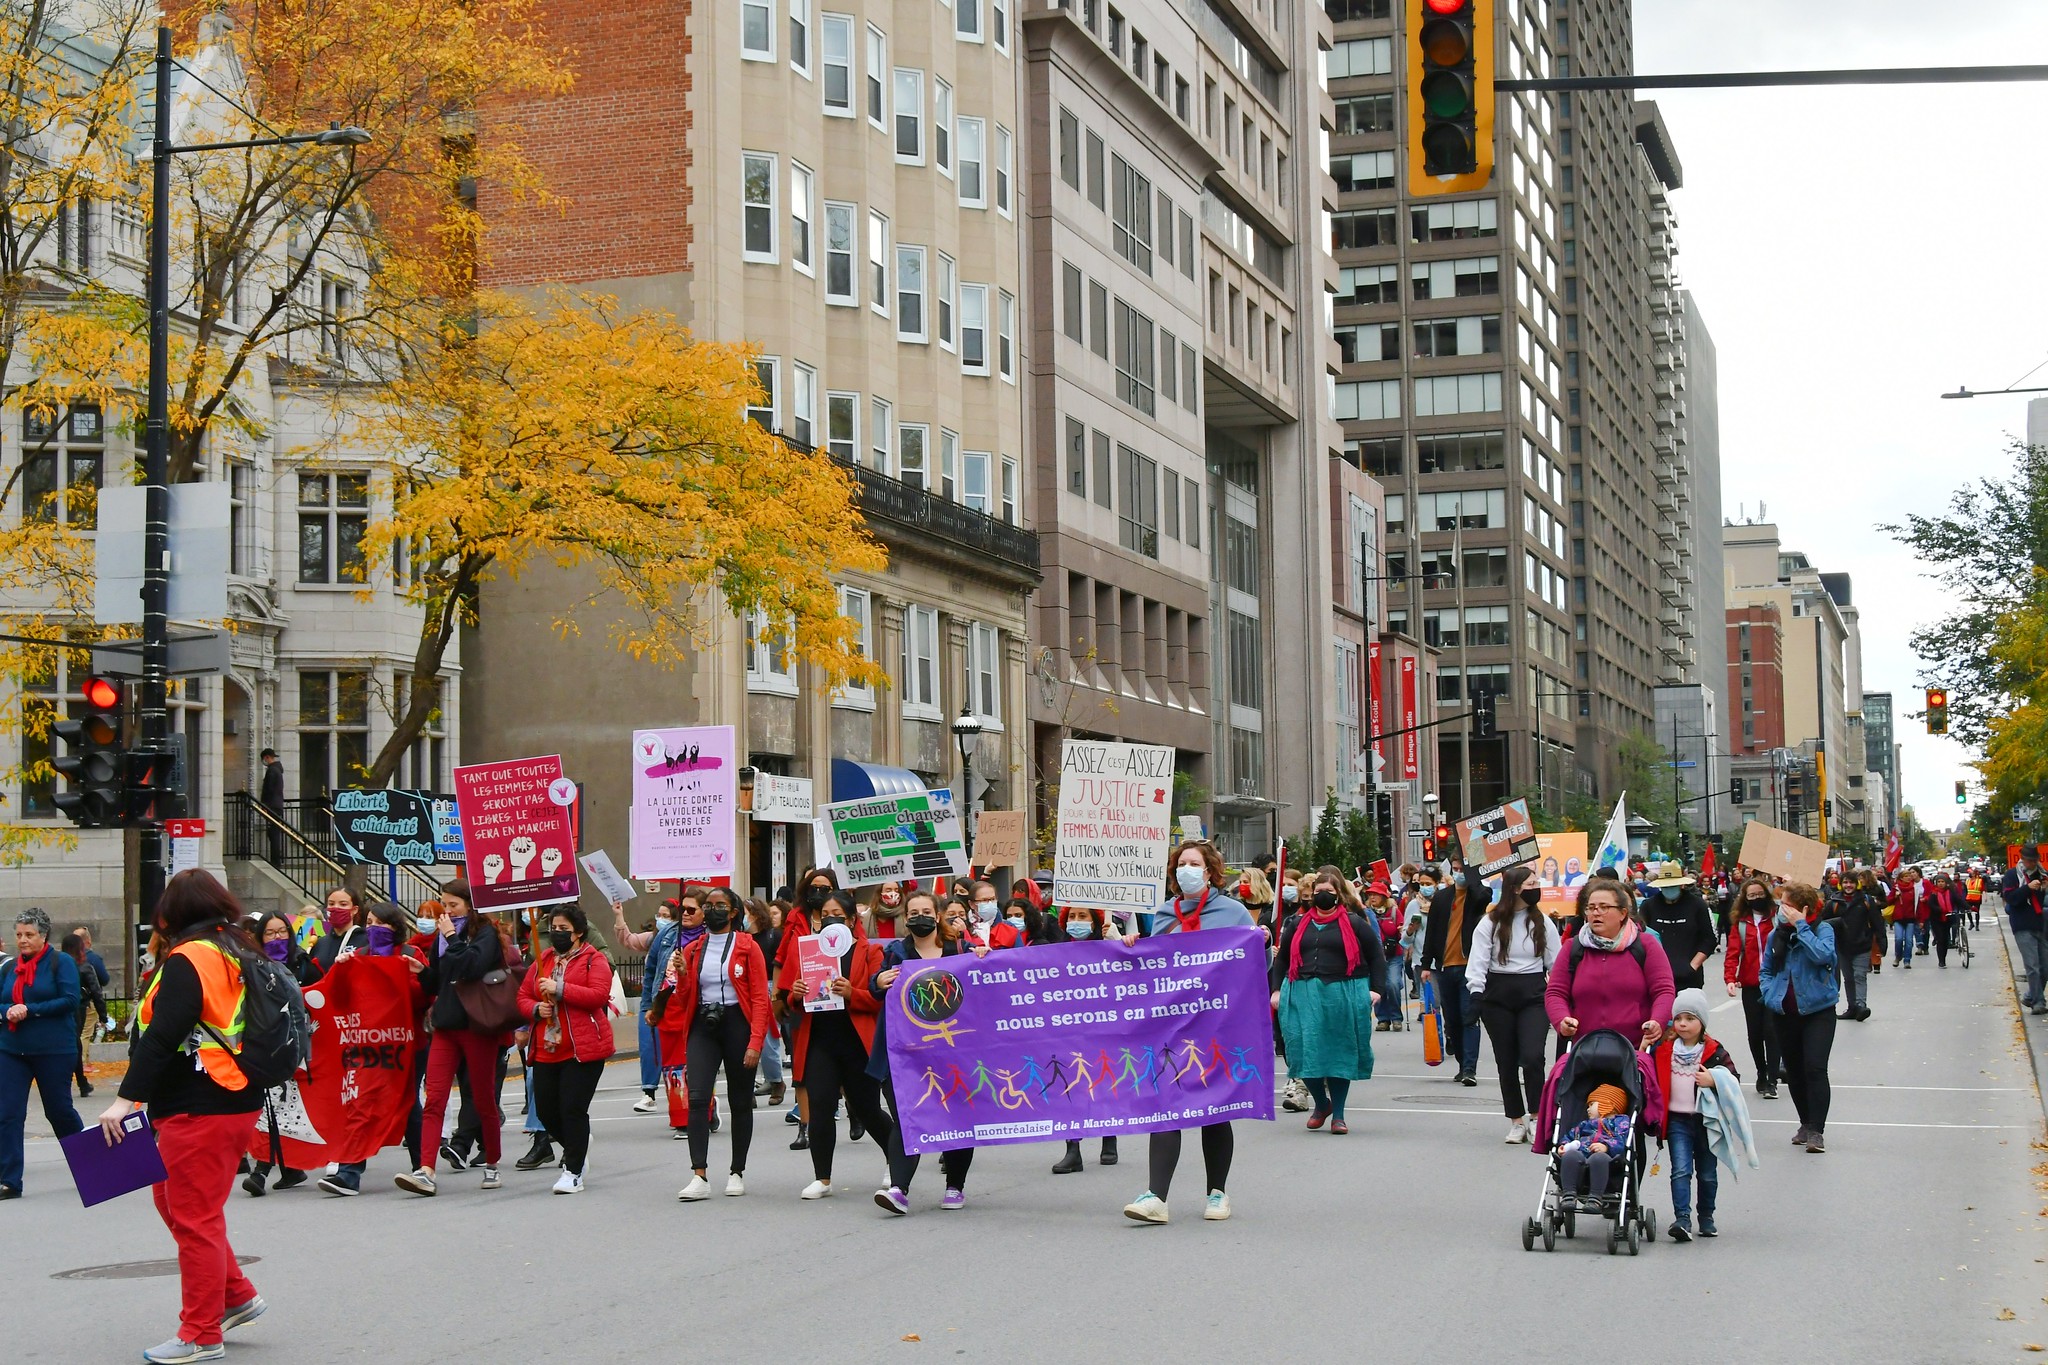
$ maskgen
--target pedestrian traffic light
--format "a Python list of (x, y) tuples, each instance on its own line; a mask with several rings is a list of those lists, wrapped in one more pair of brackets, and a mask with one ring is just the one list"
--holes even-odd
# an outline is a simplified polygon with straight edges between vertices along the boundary
[(1967, 783), (1963, 780), (1957, 780), (1954, 785), (1955, 789), (1955, 802), (1960, 805), (1967, 804), (1968, 799), (1967, 792)]
[(1945, 735), (1948, 731), (1948, 699), (1946, 688), (1930, 687), (1925, 690), (1925, 707), (1927, 732), (1932, 735)]
[(1425, 834), (1423, 840), (1423, 858), (1425, 862), (1435, 861), (1436, 855), (1436, 845), (1432, 835)]
[(1410, 193), (1421, 196), (1475, 191), (1487, 187), (1493, 166), (1494, 74), (1495, 37), (1492, 0), (1407, 0), (1412, 40), (1407, 72)]
[(172, 750), (136, 749), (123, 754), (125, 769), (123, 824), (130, 826), (149, 826), (183, 814), (183, 803), (173, 783), (175, 756)]
[(115, 828), (122, 824), (122, 779), (120, 726), (121, 684), (105, 678), (89, 677), (81, 689), (83, 704), (78, 713), (51, 726), (52, 739), (66, 750), (52, 757), (52, 768), (70, 784), (53, 802), (77, 827), (90, 829)]
[(1496, 733), (1496, 696), (1491, 693), (1473, 695), (1471, 703), (1472, 737), (1481, 739), (1493, 737)]

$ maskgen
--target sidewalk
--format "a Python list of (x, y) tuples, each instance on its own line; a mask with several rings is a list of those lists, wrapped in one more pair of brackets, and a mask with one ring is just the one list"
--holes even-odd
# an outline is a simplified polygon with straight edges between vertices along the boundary
[(2037, 1094), (2043, 1107), (2044, 1119), (2048, 1119), (2048, 1016), (2030, 1014), (2021, 1004), (2024, 991), (2024, 978), (2019, 969), (2020, 960), (2017, 942), (2003, 914), (1994, 914), (1988, 910), (1983, 913), (1986, 920), (1996, 920), (2004, 970), (2010, 983), (2016, 1029), (2029, 1055)]

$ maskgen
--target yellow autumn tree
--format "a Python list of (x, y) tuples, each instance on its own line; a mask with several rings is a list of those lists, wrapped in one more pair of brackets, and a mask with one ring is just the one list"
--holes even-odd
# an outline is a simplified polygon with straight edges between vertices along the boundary
[(2009, 813), (2013, 807), (2038, 802), (2048, 793), (2048, 571), (2034, 570), (2034, 591), (2021, 606), (1998, 617), (1991, 651), (2011, 684), (2012, 707), (1989, 719), (1989, 735), (1983, 759), (1977, 764), (1993, 797), (1994, 811)]
[[(406, 468), (389, 491), (390, 515), (372, 520), (362, 544), (372, 575), (404, 560), (404, 593), (424, 612), (420, 644), (393, 732), (366, 770), (366, 785), (387, 783), (436, 705), (444, 655), (486, 581), (540, 563), (592, 571), (600, 589), (631, 619), (617, 628), (615, 643), (632, 657), (667, 667), (706, 643), (705, 627), (717, 611), (757, 609), (789, 624), (793, 648), (832, 684), (884, 682), (884, 673), (859, 653), (852, 624), (840, 615), (834, 574), (883, 568), (884, 551), (860, 526), (853, 478), (822, 453), (792, 446), (745, 417), (744, 407), (761, 399), (748, 348), (700, 341), (663, 313), (620, 314), (606, 297), (558, 292), (539, 301), (489, 294), (477, 296), (475, 319), (449, 325), (385, 385), (374, 408), (358, 415), (350, 438), (401, 452)], [(566, 613), (555, 624), (565, 635), (579, 628)]]

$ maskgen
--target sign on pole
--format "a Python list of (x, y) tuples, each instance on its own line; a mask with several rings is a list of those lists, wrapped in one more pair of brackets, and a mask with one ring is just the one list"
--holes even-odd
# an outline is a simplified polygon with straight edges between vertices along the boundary
[[(335, 792), (329, 818), (339, 852), (347, 861), (382, 866), (430, 866), (445, 861), (436, 810), (445, 803), (452, 818), (455, 803), (449, 798), (425, 791), (394, 789), (341, 789)], [(460, 856), (459, 839), (453, 856)]]
[(1061, 906), (1151, 913), (1165, 898), (1165, 864), (1172, 841), (1170, 815), (1174, 752), (1171, 747), (1070, 739), (1063, 744), (1052, 900)]
[(575, 856), (575, 833), (569, 812), (579, 797), (576, 783), (563, 775), (559, 754), (456, 767), (454, 775), (472, 903), (479, 912), (501, 911), (575, 900), (580, 888)]
[(199, 865), (206, 821), (196, 818), (183, 819), (167, 819), (164, 823), (170, 849), (169, 874), (174, 875), (183, 871), (196, 869)]
[(961, 822), (949, 789), (927, 792), (885, 795), (826, 805), (823, 817), (833, 852), (833, 863), (845, 885), (867, 887), (884, 881), (967, 876), (968, 862)]
[(735, 868), (737, 787), (734, 726), (636, 730), (632, 737), (633, 790), (630, 860), (630, 875), (645, 879), (681, 879), (696, 876), (730, 876)]
[(815, 816), (812, 783), (810, 778), (785, 777), (762, 773), (756, 776), (753, 791), (752, 817), (756, 822), (773, 823), (809, 823)]

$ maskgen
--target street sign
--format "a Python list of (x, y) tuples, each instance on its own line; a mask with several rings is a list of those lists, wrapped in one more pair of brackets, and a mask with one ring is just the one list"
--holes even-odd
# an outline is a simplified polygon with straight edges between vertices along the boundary
[[(167, 589), (167, 612), (175, 620), (216, 620), (227, 616), (226, 592), (231, 534), (231, 501), (228, 483), (222, 482), (174, 484), (169, 488), (168, 531), (170, 574)], [(144, 553), (146, 488), (137, 485), (101, 489), (96, 503), (94, 620), (100, 625), (140, 624)]]
[[(225, 630), (215, 630), (171, 638), (168, 643), (168, 673), (174, 677), (220, 674), (229, 671), (231, 635)], [(95, 645), (92, 652), (94, 673), (130, 678), (141, 678), (141, 640), (113, 640)]]

